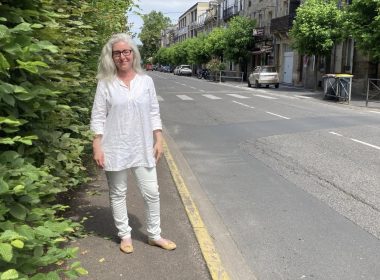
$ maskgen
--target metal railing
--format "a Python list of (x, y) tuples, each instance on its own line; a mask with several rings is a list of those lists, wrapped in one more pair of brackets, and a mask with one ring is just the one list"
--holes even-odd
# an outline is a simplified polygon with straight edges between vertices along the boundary
[(224, 70), (220, 71), (219, 80), (219, 82), (225, 82), (223, 81), (231, 79), (234, 80), (240, 80), (240, 82), (244, 82), (243, 81), (244, 72), (232, 71), (231, 71)]
[(368, 103), (371, 101), (372, 102), (380, 102), (380, 88), (379, 83), (380, 85), (380, 79), (368, 79), (367, 85), (366, 100), (366, 107), (368, 107)]

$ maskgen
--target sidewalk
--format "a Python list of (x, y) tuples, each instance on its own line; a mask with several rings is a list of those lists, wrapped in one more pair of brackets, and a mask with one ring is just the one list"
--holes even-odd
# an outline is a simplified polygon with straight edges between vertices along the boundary
[(109, 203), (107, 182), (102, 171), (95, 175), (95, 180), (74, 194), (77, 196), (72, 198), (70, 214), (74, 218), (80, 220), (84, 217), (88, 218), (84, 224), (85, 230), (89, 232), (88, 236), (71, 242), (70, 246), (79, 247), (78, 258), (73, 261), (80, 261), (83, 267), (90, 273), (80, 279), (103, 280), (118, 280), (170, 279), (206, 280), (211, 279), (209, 270), (204, 259), (195, 235), (172, 177), (167, 161), (164, 157), (159, 163), (157, 168), (161, 202), (161, 219), (162, 235), (176, 242), (178, 248), (173, 251), (167, 251), (147, 244), (146, 226), (143, 200), (132, 175), (130, 176), (127, 199), (130, 224), (133, 229), (132, 234), (134, 249), (132, 254), (123, 254), (119, 249), (119, 241), (113, 221)]

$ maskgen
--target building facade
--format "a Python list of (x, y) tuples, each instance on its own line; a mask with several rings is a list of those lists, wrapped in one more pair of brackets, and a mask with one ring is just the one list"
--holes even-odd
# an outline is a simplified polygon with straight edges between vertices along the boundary
[(197, 37), (199, 24), (198, 23), (198, 15), (200, 15), (206, 12), (209, 7), (209, 2), (197, 2), (196, 4), (191, 7), (184, 13), (179, 17), (178, 22), (178, 26), (177, 37), (176, 42), (181, 42), (189, 38)]

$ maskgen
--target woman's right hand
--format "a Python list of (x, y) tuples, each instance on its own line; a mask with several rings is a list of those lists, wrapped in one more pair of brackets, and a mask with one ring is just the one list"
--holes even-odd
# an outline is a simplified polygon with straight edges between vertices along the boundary
[(101, 146), (101, 141), (102, 137), (98, 135), (94, 138), (93, 143), (93, 157), (99, 167), (104, 168), (104, 153)]

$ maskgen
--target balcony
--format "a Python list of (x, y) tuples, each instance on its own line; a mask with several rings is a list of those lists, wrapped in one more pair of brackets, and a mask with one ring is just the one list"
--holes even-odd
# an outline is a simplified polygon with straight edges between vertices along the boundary
[(237, 5), (233, 5), (224, 9), (223, 10), (223, 20), (225, 20), (225, 21), (234, 16), (239, 14), (239, 10)]
[(287, 16), (284, 16), (272, 19), (271, 22), (270, 32), (273, 34), (284, 33), (288, 32), (291, 28), (293, 24), (294, 16), (290, 15), (285, 15)]

